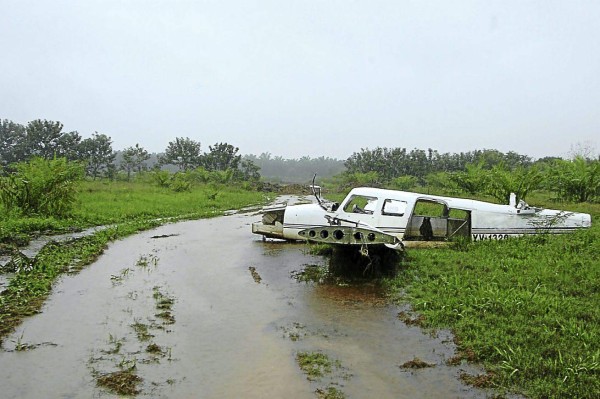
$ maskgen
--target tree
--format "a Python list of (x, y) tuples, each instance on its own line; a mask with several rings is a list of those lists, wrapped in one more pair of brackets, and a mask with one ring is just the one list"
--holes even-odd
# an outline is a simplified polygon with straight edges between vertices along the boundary
[(251, 182), (255, 182), (260, 180), (260, 172), (259, 174), (260, 168), (251, 160), (246, 158), (241, 161), (239, 168), (236, 172), (236, 179)]
[(25, 137), (25, 127), (21, 125), (5, 119), (0, 121), (0, 167), (5, 167), (12, 163), (23, 160), (20, 157), (19, 150)]
[(130, 147), (126, 148), (123, 152), (123, 159), (121, 164), (121, 168), (127, 172), (127, 179), (129, 182), (132, 172), (139, 172), (145, 169), (144, 162), (150, 158), (149, 152), (142, 147), (137, 143), (136, 143), (135, 147)]
[[(346, 160), (345, 165), (349, 174), (358, 173), (362, 173), (377, 172), (379, 176), (385, 179), (388, 175), (398, 173), (397, 168), (397, 164), (390, 164), (389, 150), (386, 148), (377, 147), (375, 150), (363, 149), (358, 153), (354, 153)], [(396, 154), (394, 154), (397, 161), (403, 157), (402, 149)]]
[(598, 159), (600, 155), (596, 152), (594, 143), (590, 141), (586, 141), (584, 142), (580, 142), (571, 145), (571, 148), (569, 152), (569, 156), (571, 160), (575, 160), (579, 157), (584, 158), (582, 159), (589, 160)]
[(99, 134), (96, 131), (91, 138), (84, 139), (80, 144), (79, 149), (82, 160), (86, 161), (86, 173), (94, 179), (103, 175), (108, 174), (111, 169), (114, 168), (114, 164), (115, 154), (112, 148), (112, 143), (111, 138), (103, 134)]
[(538, 187), (542, 178), (537, 167), (530, 167), (518, 166), (511, 170), (502, 163), (494, 166), (489, 172), (489, 176), (485, 190), (485, 192), (498, 200), (502, 203), (508, 203), (511, 193), (515, 193), (517, 203), (525, 198), (530, 191)]
[(160, 159), (160, 164), (169, 164), (176, 165), (180, 170), (187, 171), (192, 170), (200, 166), (202, 161), (201, 148), (201, 144), (189, 138), (178, 138), (173, 141), (169, 142), (164, 154)]
[(527, 168), (531, 166), (533, 162), (532, 158), (528, 156), (519, 154), (513, 151), (510, 151), (504, 155), (504, 161), (503, 163), (507, 168), (512, 170), (521, 167)]
[[(415, 148), (409, 152), (404, 148), (384, 148), (378, 147), (373, 150), (363, 149), (358, 153), (354, 153), (346, 160), (345, 165), (349, 173), (362, 173), (377, 172), (382, 179), (382, 183), (387, 184), (391, 183), (394, 179), (405, 176), (415, 176), (420, 184), (424, 184), (428, 175), (437, 172), (463, 172), (468, 164), (476, 164), (487, 171), (496, 165), (503, 164), (509, 166), (510, 170), (520, 167), (527, 167), (531, 165), (531, 158), (512, 152), (505, 154), (496, 150), (478, 150), (471, 152), (456, 154), (441, 154), (430, 148), (426, 151)], [(458, 175), (457, 178), (470, 177), (465, 175)]]
[(205, 154), (202, 158), (202, 166), (209, 171), (224, 171), (228, 169), (237, 170), (241, 159), (241, 155), (238, 155), (239, 148), (233, 146), (227, 143), (218, 143), (213, 146), (209, 146), (210, 152)]
[[(420, 150), (415, 148), (408, 155), (407, 163), (406, 167), (407, 171), (406, 175), (417, 177), (420, 183), (424, 183), (425, 178), (430, 171), (431, 167), (431, 163), (430, 161), (433, 155), (431, 150), (429, 150), (429, 157), (424, 150)], [(397, 177), (401, 176), (393, 176), (392, 179)]]
[(5, 165), (16, 162), (25, 161), (30, 159), (35, 156), (50, 159), (57, 157), (64, 157), (71, 161), (81, 159), (80, 148), (81, 136), (75, 131), (66, 133), (62, 131), (63, 127), (62, 123), (51, 121), (38, 119), (30, 122), (25, 127), (7, 120), (0, 122), (0, 165)]
[(334, 177), (334, 182), (341, 190), (345, 190), (349, 188), (362, 186), (381, 187), (381, 178), (378, 172), (374, 171), (368, 172), (352, 172), (346, 171)]
[(474, 151), (474, 158), (473, 162), (482, 165), (483, 169), (491, 169), (493, 166), (503, 162), (504, 158), (504, 154), (497, 150), (483, 149), (485, 150), (478, 150)]
[(450, 174), (450, 180), (462, 190), (472, 195), (482, 192), (487, 185), (489, 176), (487, 172), (484, 170), (482, 162), (477, 164), (467, 164), (465, 170), (466, 171), (461, 171)]
[(309, 183), (315, 173), (317, 173), (319, 179), (328, 178), (341, 173), (345, 170), (344, 161), (327, 157), (311, 158), (306, 156), (299, 159), (284, 159), (280, 156), (272, 157), (270, 153), (263, 153), (259, 156), (251, 155), (245, 155), (243, 158), (251, 161), (259, 168), (261, 177), (267, 180), (274, 181), (284, 181), (290, 183)]
[(587, 160), (582, 156), (577, 156), (572, 160), (557, 160), (549, 171), (549, 184), (548, 188), (556, 190), (561, 199), (583, 202), (600, 197), (600, 160)]
[(72, 132), (64, 133), (58, 139), (56, 148), (53, 157), (65, 157), (68, 161), (82, 160), (82, 155), (80, 149), (81, 137), (77, 131)]
[(38, 119), (28, 123), (25, 130), (26, 134), (21, 149), (22, 159), (28, 159), (33, 156), (37, 156), (48, 159), (52, 159), (60, 149), (60, 139), (62, 135), (63, 123)]

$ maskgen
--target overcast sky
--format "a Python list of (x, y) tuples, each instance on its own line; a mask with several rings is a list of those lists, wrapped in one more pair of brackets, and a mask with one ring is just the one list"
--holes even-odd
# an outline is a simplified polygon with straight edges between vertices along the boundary
[(387, 147), (432, 148), (442, 152), (459, 152), (485, 148), (534, 156), (567, 156), (572, 146), (582, 145), (599, 150), (600, 126), (600, 1), (445, 1), (348, 1), (166, 1), (52, 1), (0, 0), (0, 118), (24, 124), (37, 118), (62, 121), (65, 131), (77, 131), (86, 138), (96, 131), (112, 137), (115, 150), (139, 144), (152, 152), (161, 152), (177, 137), (188, 137), (201, 143), (203, 152), (219, 141), (239, 146), (241, 154), (269, 153), (289, 158), (326, 156), (344, 159), (363, 148)]

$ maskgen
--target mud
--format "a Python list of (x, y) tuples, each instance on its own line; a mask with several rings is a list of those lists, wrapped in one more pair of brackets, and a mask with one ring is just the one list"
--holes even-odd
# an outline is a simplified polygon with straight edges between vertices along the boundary
[[(66, 275), (58, 282), (40, 314), (29, 318), (4, 342), (0, 356), (0, 390), (5, 398), (67, 397), (71, 398), (114, 397), (120, 394), (111, 387), (112, 380), (129, 377), (137, 397), (168, 398), (253, 398), (276, 397), (315, 398), (330, 392), (340, 397), (417, 398), (483, 398), (493, 395), (490, 391), (472, 387), (461, 380), (460, 375), (480, 375), (484, 371), (468, 365), (449, 366), (446, 361), (456, 355), (451, 333), (442, 332), (432, 335), (399, 319), (398, 314), (406, 310), (387, 304), (375, 282), (369, 280), (354, 284), (341, 279), (298, 277), (309, 275), (328, 266), (323, 258), (309, 254), (306, 245), (264, 241), (250, 233), (250, 224), (258, 217), (248, 214), (235, 214), (219, 218), (171, 224), (113, 243), (97, 261), (76, 275)], [(299, 353), (319, 353), (336, 363), (329, 374), (309, 380), (296, 360)], [(416, 359), (433, 366), (420, 369), (404, 369), (399, 367)]]

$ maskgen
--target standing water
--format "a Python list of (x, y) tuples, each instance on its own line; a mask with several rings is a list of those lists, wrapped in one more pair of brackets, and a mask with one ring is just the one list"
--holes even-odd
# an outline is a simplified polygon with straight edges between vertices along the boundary
[[(15, 333), (5, 339), (0, 354), (0, 390), (4, 398), (70, 398), (115, 397), (114, 386), (129, 387), (132, 396), (158, 398), (257, 398), (274, 397), (313, 398), (317, 397), (378, 398), (483, 398), (491, 393), (463, 385), (458, 376), (464, 372), (478, 373), (469, 366), (449, 366), (445, 363), (454, 353), (451, 336), (445, 332), (432, 337), (416, 327), (406, 326), (397, 316), (401, 309), (385, 302), (372, 284), (344, 285), (304, 281), (305, 272), (325, 267), (323, 258), (306, 254), (306, 245), (264, 241), (250, 233), (250, 223), (257, 217), (237, 214), (219, 218), (170, 224), (113, 243), (97, 261), (76, 275), (63, 277), (55, 286), (40, 314), (25, 320)], [(413, 369), (400, 367), (417, 357), (432, 367)], [(308, 365), (301, 368), (302, 359), (314, 359)], [(322, 373), (310, 374), (310, 365)]]

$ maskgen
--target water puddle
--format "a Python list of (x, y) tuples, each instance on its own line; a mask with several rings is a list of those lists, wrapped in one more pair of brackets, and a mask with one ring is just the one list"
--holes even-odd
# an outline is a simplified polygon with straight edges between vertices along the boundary
[[(106, 226), (97, 226), (79, 231), (56, 235), (41, 235), (33, 239), (25, 246), (10, 254), (0, 254), (0, 293), (6, 288), (17, 270), (7, 270), (21, 267), (33, 261), (37, 255), (45, 246), (51, 242), (59, 243), (74, 240), (91, 235), (108, 227)], [(12, 267), (9, 266), (12, 261)]]
[[(7, 398), (65, 397), (74, 398), (107, 397), (127, 394), (153, 398), (194, 397), (208, 398), (241, 397), (247, 398), (286, 397), (302, 398), (329, 397), (427, 398), (436, 397), (485, 398), (491, 393), (464, 385), (458, 377), (462, 372), (481, 373), (468, 365), (450, 366), (445, 363), (455, 354), (451, 335), (445, 331), (432, 336), (399, 320), (398, 315), (403, 309), (387, 304), (374, 280), (353, 284), (320, 275), (326, 266), (323, 258), (307, 254), (305, 245), (263, 241), (250, 233), (250, 225), (257, 216), (235, 214), (219, 218), (170, 224), (113, 243), (97, 261), (76, 275), (65, 276), (58, 282), (40, 314), (25, 320), (15, 333), (5, 339), (0, 356), (0, 368), (3, 374), (0, 389)], [(114, 385), (126, 387), (131, 391), (115, 393)], [(431, 367), (412, 368), (418, 359)]]
[(1, 274), (0, 275), (0, 292), (1, 292), (7, 287), (10, 282), (10, 281), (14, 275), (13, 273), (3, 273)]

